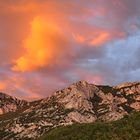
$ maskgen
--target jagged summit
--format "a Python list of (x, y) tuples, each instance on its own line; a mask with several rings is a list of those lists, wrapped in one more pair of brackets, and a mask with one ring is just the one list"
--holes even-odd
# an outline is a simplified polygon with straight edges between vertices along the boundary
[(0, 115), (10, 112), (14, 112), (26, 106), (29, 106), (29, 103), (27, 101), (18, 99), (15, 97), (13, 97), (4, 93), (0, 93)]
[[(59, 126), (63, 126), (70, 125), (74, 123), (89, 123), (97, 121), (114, 121), (123, 118), (124, 115), (128, 115), (134, 111), (140, 111), (140, 82), (123, 84), (114, 87), (98, 85), (90, 84), (85, 81), (79, 81), (75, 83), (64, 89), (56, 92), (51, 96), (47, 98), (42, 99), (30, 104), (28, 108), (10, 120), (0, 120), (0, 136), (3, 132), (1, 139), (10, 139), (10, 135), (14, 135), (14, 139), (27, 139), (25, 138), (35, 139), (43, 134), (48, 131)], [(1, 100), (2, 104), (3, 106), (3, 100)], [(16, 101), (11, 99), (13, 105), (13, 101)]]
[(84, 85), (85, 86), (89, 84), (88, 82), (84, 80), (81, 80), (73, 84), (78, 85)]

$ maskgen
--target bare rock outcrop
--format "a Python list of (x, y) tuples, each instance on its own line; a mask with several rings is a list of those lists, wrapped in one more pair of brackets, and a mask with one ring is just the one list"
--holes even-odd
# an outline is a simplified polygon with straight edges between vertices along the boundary
[(3, 93), (0, 93), (0, 115), (10, 112), (14, 112), (23, 108), (26, 106), (29, 106), (29, 102), (25, 101), (26, 100), (21, 100), (11, 96), (7, 95)]

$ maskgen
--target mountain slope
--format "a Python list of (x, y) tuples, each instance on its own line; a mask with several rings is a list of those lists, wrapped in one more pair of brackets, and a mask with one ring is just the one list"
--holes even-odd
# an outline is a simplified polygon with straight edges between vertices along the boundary
[(140, 112), (136, 113), (135, 113), (128, 117), (129, 116), (127, 116), (120, 120), (118, 120), (114, 122), (108, 123), (98, 122), (87, 124), (76, 124), (69, 126), (57, 128), (49, 132), (45, 135), (38, 139), (39, 140), (139, 140), (140, 138)]
[(0, 120), (0, 137), (4, 140), (11, 140), (14, 136), (14, 140), (23, 139), (35, 139), (47, 132), (57, 127), (70, 125), (76, 123), (91, 123), (97, 121), (105, 121), (105, 122), (118, 120), (129, 114), (134, 111), (140, 111), (140, 83), (137, 82), (133, 83), (126, 83), (113, 87), (97, 85), (89, 84), (85, 81), (80, 81), (60, 91), (58, 91), (48, 98), (37, 101), (31, 104), (29, 108), (23, 111), (18, 114), (13, 118), (5, 122), (6, 121)]

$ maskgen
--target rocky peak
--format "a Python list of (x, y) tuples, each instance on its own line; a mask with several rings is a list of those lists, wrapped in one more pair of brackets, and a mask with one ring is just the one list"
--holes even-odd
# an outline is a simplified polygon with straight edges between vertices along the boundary
[(86, 86), (88, 85), (88, 82), (83, 80), (79, 81), (78, 82), (73, 84), (73, 85), (77, 85)]
[(78, 82), (73, 84), (69, 86), (69, 87), (57, 92), (56, 91), (56, 96), (58, 92), (58, 95), (67, 96), (72, 96), (74, 95), (78, 97), (82, 97), (88, 99), (92, 98), (93, 96), (93, 92), (95, 92), (99, 91), (99, 88), (97, 86), (87, 83), (89, 82), (84, 81), (80, 81)]
[(92, 110), (92, 103), (88, 101), (93, 98), (94, 94), (98, 92), (99, 90), (99, 88), (94, 85), (89, 84), (85, 81), (80, 81), (78, 82), (73, 84), (67, 88), (64, 89), (55, 93), (54, 96), (57, 97), (58, 102), (64, 104), (65, 108), (70, 109), (79, 109), (88, 110), (86, 111)]
[(15, 112), (15, 111), (20, 109), (26, 106), (29, 106), (29, 103), (27, 101), (18, 99), (16, 98), (3, 93), (0, 93), (0, 115), (10, 112)]

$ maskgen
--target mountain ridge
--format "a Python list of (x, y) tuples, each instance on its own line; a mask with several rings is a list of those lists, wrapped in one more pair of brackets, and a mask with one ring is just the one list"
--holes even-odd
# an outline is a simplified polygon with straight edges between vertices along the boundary
[(114, 121), (118, 120), (131, 113), (135, 111), (140, 111), (140, 83), (138, 82), (128, 83), (124, 83), (120, 85), (112, 87), (108, 86), (97, 85), (91, 84), (85, 81), (79, 81), (71, 85), (67, 88), (57, 91), (49, 97), (36, 101), (32, 102), (28, 104), (29, 106), (25, 109), (21, 107), (22, 110), (18, 115), (11, 119), (4, 120), (0, 118), (0, 135), (3, 140), (10, 139), (14, 138), (14, 140), (19, 139), (35, 139), (39, 137), (48, 131), (60, 126), (64, 126), (71, 125), (75, 123), (92, 123), (96, 121), (106, 121), (104, 122)]

